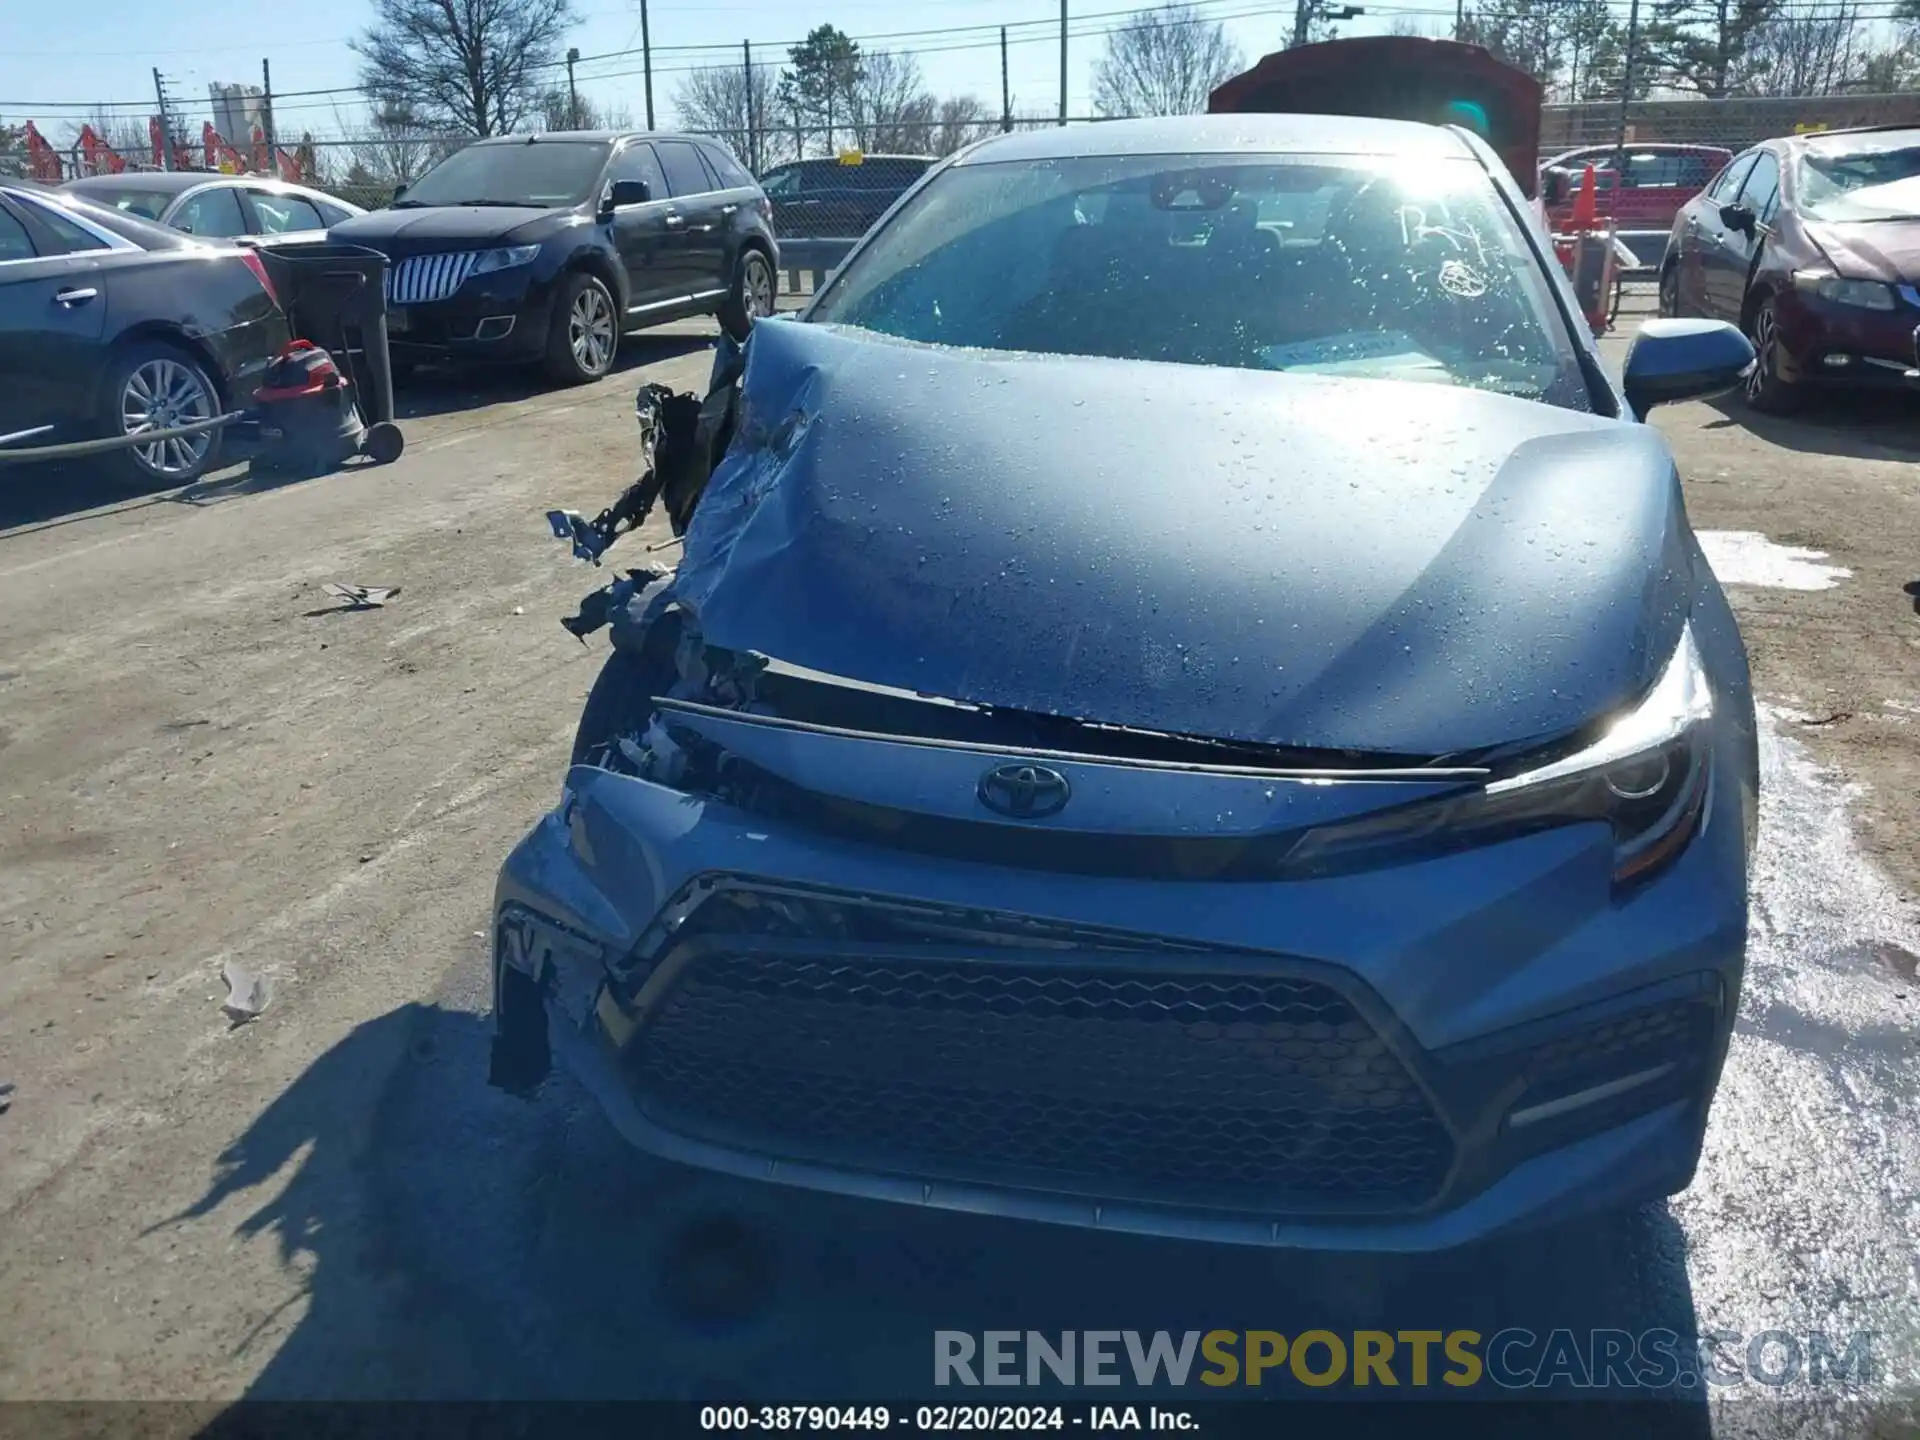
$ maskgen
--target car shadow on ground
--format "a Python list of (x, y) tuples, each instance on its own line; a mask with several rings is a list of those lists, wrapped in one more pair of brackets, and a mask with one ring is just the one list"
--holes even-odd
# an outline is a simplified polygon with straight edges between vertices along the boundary
[[(258, 1205), (237, 1225), (240, 1237), (275, 1236), (284, 1259), (308, 1274), (305, 1315), (272, 1341), (273, 1316), (242, 1346), (272, 1344), (242, 1402), (203, 1433), (244, 1434), (251, 1403), (309, 1400), (700, 1400), (844, 1403), (856, 1401), (1144, 1401), (1139, 1390), (937, 1390), (933, 1383), (934, 1330), (1303, 1331), (1532, 1330), (1536, 1355), (1555, 1330), (1671, 1331), (1686, 1338), (1695, 1326), (1682, 1231), (1661, 1205), (1603, 1224), (1438, 1258), (1304, 1257), (1064, 1229), (842, 1199), (728, 1180), (656, 1162), (627, 1148), (571, 1083), (556, 1075), (530, 1104), (486, 1088), (487, 1019), (459, 1008), (412, 1004), (360, 1025), (258, 1115), (226, 1153), (193, 1215), (204, 1215), (243, 1193)], [(1389, 1399), (1474, 1399), (1471, 1434), (1542, 1434), (1538, 1409), (1497, 1402), (1540, 1393), (1446, 1389), (1437, 1346), (1429, 1389), (1406, 1386)], [(1635, 1434), (1706, 1436), (1708, 1411), (1691, 1389), (1636, 1408)], [(1314, 1398), (1323, 1395), (1269, 1373), (1264, 1389), (1166, 1391), (1189, 1400)]]
[[(542, 395), (594, 394), (599, 386), (568, 387), (554, 382), (536, 367), (486, 368), (470, 366), (439, 366), (415, 369), (395, 391), (396, 418), (401, 422), (523, 400)], [(633, 371), (711, 348), (718, 330), (708, 329), (700, 333), (644, 333), (623, 337), (611, 373), (598, 385), (617, 384)]]
[[(79, 522), (104, 512), (115, 513), (179, 504), (204, 507), (249, 495), (264, 493), (325, 476), (254, 468), (249, 459), (239, 459), (182, 488), (157, 482), (149, 486), (139, 486), (87, 463), (0, 468), (0, 540)], [(371, 462), (356, 459), (332, 475)]]
[(1736, 392), (1716, 397), (1707, 402), (1725, 418), (1707, 427), (1739, 426), (1772, 443), (1791, 450), (1855, 459), (1888, 460), (1920, 458), (1920, 417), (1911, 394), (1836, 391), (1813, 395), (1791, 416), (1772, 416), (1753, 410)]

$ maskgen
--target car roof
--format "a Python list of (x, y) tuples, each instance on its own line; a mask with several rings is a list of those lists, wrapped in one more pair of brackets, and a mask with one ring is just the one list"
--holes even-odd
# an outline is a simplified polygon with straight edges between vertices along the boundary
[[(1920, 145), (1920, 126), (1901, 124), (1860, 127), (1850, 129), (1810, 132), (1779, 138), (1804, 150), (1818, 151), (1831, 149), (1854, 151), (1877, 148), (1898, 148), (1902, 136), (1909, 137), (1906, 143)], [(1875, 137), (1884, 139), (1884, 146), (1861, 146), (1860, 141), (1865, 137)], [(1843, 142), (1837, 145), (1829, 144), (1834, 141)]]
[(574, 131), (547, 131), (534, 134), (520, 134), (489, 137), (472, 142), (476, 146), (494, 146), (564, 142), (584, 142), (611, 143), (624, 140), (667, 139), (713, 142), (707, 137), (668, 131), (597, 130), (578, 130)]
[(158, 193), (180, 193), (206, 181), (232, 177), (205, 172), (157, 171), (127, 171), (122, 173), (79, 177), (64, 182), (61, 188), (83, 194), (91, 191), (136, 186)]
[(1123, 120), (1050, 127), (992, 137), (966, 150), (954, 163), (967, 164), (1139, 154), (1231, 154), (1249, 151), (1318, 154), (1351, 154), (1473, 159), (1477, 154), (1458, 130), (1405, 120), (1294, 114), (1221, 114)]
[(65, 210), (146, 250), (164, 250), (205, 247), (205, 242), (137, 216), (92, 202), (82, 193), (25, 179), (0, 176), (0, 192), (10, 191)]
[(59, 188), (82, 195), (95, 191), (108, 191), (134, 186), (158, 193), (177, 194), (205, 185), (220, 184), (243, 184), (279, 191), (306, 194), (324, 194), (311, 188), (264, 175), (240, 174), (212, 171), (128, 171), (115, 174), (79, 177), (63, 182)]
[[(861, 163), (873, 161), (908, 161), (929, 164), (935, 163), (939, 157), (919, 154), (883, 152), (861, 152)], [(809, 156), (802, 159), (783, 162), (774, 168), (785, 168), (802, 164), (836, 164), (841, 163), (837, 155), (823, 156)]]
[(1628, 141), (1623, 143), (1601, 142), (1580, 146), (1564, 151), (1545, 163), (1550, 165), (1569, 156), (1605, 152), (1668, 154), (1734, 154), (1729, 147), (1697, 143)]

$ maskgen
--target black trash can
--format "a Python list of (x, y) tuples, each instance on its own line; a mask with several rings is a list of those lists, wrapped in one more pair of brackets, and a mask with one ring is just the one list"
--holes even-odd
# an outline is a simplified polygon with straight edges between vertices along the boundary
[(397, 458), (404, 443), (394, 420), (395, 404), (386, 323), (385, 280), (388, 258), (379, 251), (351, 244), (326, 242), (261, 246), (258, 251), (288, 312), (293, 333), (329, 351), (347, 370), (367, 432), (365, 453), (382, 462)]

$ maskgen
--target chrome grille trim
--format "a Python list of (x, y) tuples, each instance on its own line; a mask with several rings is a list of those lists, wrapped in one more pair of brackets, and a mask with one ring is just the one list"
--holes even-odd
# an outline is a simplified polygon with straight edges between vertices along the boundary
[(386, 273), (386, 299), (389, 304), (414, 304), (435, 302), (450, 298), (471, 274), (481, 251), (457, 251), (408, 257), (389, 267)]

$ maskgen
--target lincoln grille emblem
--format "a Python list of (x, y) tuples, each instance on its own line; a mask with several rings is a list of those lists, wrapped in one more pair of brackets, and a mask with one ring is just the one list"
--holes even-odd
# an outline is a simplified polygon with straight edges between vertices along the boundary
[(1070, 795), (1070, 787), (1065, 775), (1048, 767), (1029, 764), (1005, 764), (988, 771), (981, 779), (977, 788), (978, 799), (989, 809), (1012, 818), (1035, 819), (1055, 815), (1063, 809)]

